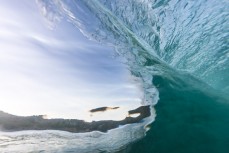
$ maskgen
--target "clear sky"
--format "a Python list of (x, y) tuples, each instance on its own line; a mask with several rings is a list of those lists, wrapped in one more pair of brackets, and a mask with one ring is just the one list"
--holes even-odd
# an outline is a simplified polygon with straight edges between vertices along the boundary
[[(138, 107), (141, 102), (142, 94), (136, 82), (134, 82), (127, 69), (119, 60), (113, 57), (114, 54), (113, 49), (91, 41), (86, 38), (71, 24), (63, 20), (58, 24), (50, 29), (50, 25), (40, 13), (35, 1), (27, 0), (12, 0), (8, 1), (0, 0), (1, 3), (0, 8), (0, 110), (17, 115), (36, 115), (45, 114), (52, 118), (76, 118), (89, 120), (106, 119), (120, 119), (126, 116), (125, 111)], [(113, 111), (107, 114), (98, 114), (91, 119), (88, 110), (95, 108), (104, 106), (120, 106), (120, 109)]]

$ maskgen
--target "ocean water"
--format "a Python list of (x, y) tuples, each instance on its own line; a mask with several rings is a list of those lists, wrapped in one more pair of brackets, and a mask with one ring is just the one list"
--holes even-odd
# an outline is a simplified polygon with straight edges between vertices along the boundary
[(159, 83), (162, 85), (160, 89), (159, 87), (160, 99), (158, 103), (155, 107), (157, 116), (156, 115), (155, 122), (151, 123), (151, 128), (149, 132), (147, 132), (146, 137), (136, 143), (133, 144), (130, 153), (149, 153), (153, 152), (162, 153), (200, 153), (204, 152), (215, 153), (225, 153), (229, 151), (228, 143), (229, 137), (229, 120), (228, 116), (229, 109), (228, 100), (224, 99), (221, 97), (213, 96), (205, 93), (198, 90), (190, 89), (186, 90), (182, 90), (182, 88), (174, 88), (169, 85), (169, 81), (161, 78), (157, 78)]
[[(142, 99), (142, 105), (151, 105), (151, 116), (140, 123), (127, 125), (118, 129), (111, 130), (107, 133), (94, 132), (85, 134), (75, 134), (58, 131), (32, 132), (26, 131), (22, 133), (3, 133), (0, 140), (4, 141), (4, 151), (18, 151), (23, 152), (23, 148), (15, 147), (24, 144), (31, 151), (56, 152), (119, 152), (142, 153), (225, 153), (229, 152), (229, 47), (229, 2), (226, 0), (219, 1), (213, 0), (203, 0), (199, 1), (187, 0), (99, 0), (37, 0), (36, 3), (45, 19), (51, 28), (55, 28), (62, 20), (69, 22), (82, 32), (89, 40), (98, 42), (105, 46), (110, 46), (114, 48), (118, 55), (125, 59), (123, 63), (127, 65), (130, 72), (141, 83), (141, 87), (144, 95)], [(45, 140), (45, 147), (41, 150), (40, 146), (44, 145)], [(11, 144), (16, 140), (17, 144)], [(46, 142), (47, 137), (50, 141)]]

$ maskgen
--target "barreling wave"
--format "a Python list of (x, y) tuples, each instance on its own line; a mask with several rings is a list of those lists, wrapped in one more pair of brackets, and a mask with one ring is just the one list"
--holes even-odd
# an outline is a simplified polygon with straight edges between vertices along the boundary
[(196, 2), (189, 0), (182, 1), (176, 0), (162, 0), (158, 1), (152, 0), (144, 0), (140, 1), (136, 0), (118, 1), (103, 0), (63, 1), (62, 0), (48, 1), (40, 0), (38, 4), (46, 17), (53, 25), (62, 18), (66, 19), (77, 27), (83, 34), (89, 38), (108, 45), (113, 46), (120, 56), (124, 57), (131, 73), (142, 81), (145, 96), (143, 102), (145, 104), (155, 105), (158, 100), (158, 92), (153, 84), (153, 76), (160, 76), (171, 81), (171, 85), (174, 85), (180, 88), (195, 88), (207, 92), (216, 93), (224, 96), (228, 98), (226, 94), (229, 92), (229, 43), (228, 41), (229, 35), (228, 31), (229, 27), (229, 8), (228, 1), (224, 0), (220, 2), (209, 0)]
[[(181, 89), (183, 91), (198, 90), (207, 94), (209, 93), (215, 95), (228, 99), (229, 85), (229, 15), (229, 2), (225, 0), (218, 1), (214, 0), (205, 0), (201, 1), (185, 0), (115, 0), (36, 0), (42, 14), (46, 17), (49, 27), (54, 28), (62, 19), (67, 20), (78, 28), (88, 38), (102, 43), (114, 47), (118, 54), (123, 57), (131, 73), (141, 81), (144, 94), (143, 105), (150, 105), (154, 106), (159, 100), (159, 93), (157, 89), (161, 84), (154, 81), (158, 76), (164, 78), (168, 83), (171, 88)], [(80, 134), (76, 134), (60, 131), (28, 131), (12, 133), (0, 133), (0, 140), (4, 141), (3, 145), (8, 147), (3, 148), (7, 151), (24, 152), (24, 148), (31, 152), (35, 150), (50, 152), (113, 152), (118, 151), (130, 143), (143, 137), (146, 131), (145, 126), (149, 124), (154, 120), (155, 114), (152, 108), (152, 115), (138, 124), (127, 125), (118, 129), (113, 129), (107, 133), (95, 132)], [(42, 150), (39, 146), (46, 146)], [(35, 148), (30, 144), (36, 144)], [(20, 144), (23, 148), (17, 148)]]

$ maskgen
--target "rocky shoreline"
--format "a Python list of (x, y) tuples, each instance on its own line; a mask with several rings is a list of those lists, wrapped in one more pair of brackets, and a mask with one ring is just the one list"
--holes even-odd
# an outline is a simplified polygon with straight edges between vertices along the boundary
[(116, 128), (122, 125), (123, 125), (140, 122), (143, 119), (150, 116), (150, 106), (142, 106), (138, 108), (133, 110), (129, 110), (129, 115), (138, 113), (141, 114), (137, 117), (127, 117), (124, 119), (119, 121), (107, 120), (88, 122), (83, 121), (85, 120), (69, 119), (46, 119), (42, 116), (44, 115), (35, 116), (31, 116), (25, 117), (12, 115), (4, 112), (0, 111), (0, 129), (1, 131), (10, 132), (16, 131), (31, 130), (59, 130), (71, 132), (76, 133), (81, 133), (95, 131), (107, 132), (108, 130)]

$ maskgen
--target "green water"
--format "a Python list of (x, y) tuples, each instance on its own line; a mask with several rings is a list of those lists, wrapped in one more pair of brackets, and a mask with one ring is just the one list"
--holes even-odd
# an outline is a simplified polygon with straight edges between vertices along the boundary
[(157, 115), (156, 120), (151, 125), (151, 130), (147, 134), (145, 138), (133, 144), (130, 153), (229, 153), (229, 106), (224, 98), (210, 96), (201, 92), (197, 90), (192, 89), (186, 90), (182, 90), (182, 88), (177, 89), (169, 85), (169, 83), (164, 80), (160, 78), (155, 78), (156, 84), (159, 83), (160, 85), (159, 89), (160, 95), (160, 99), (158, 103), (155, 108)]

